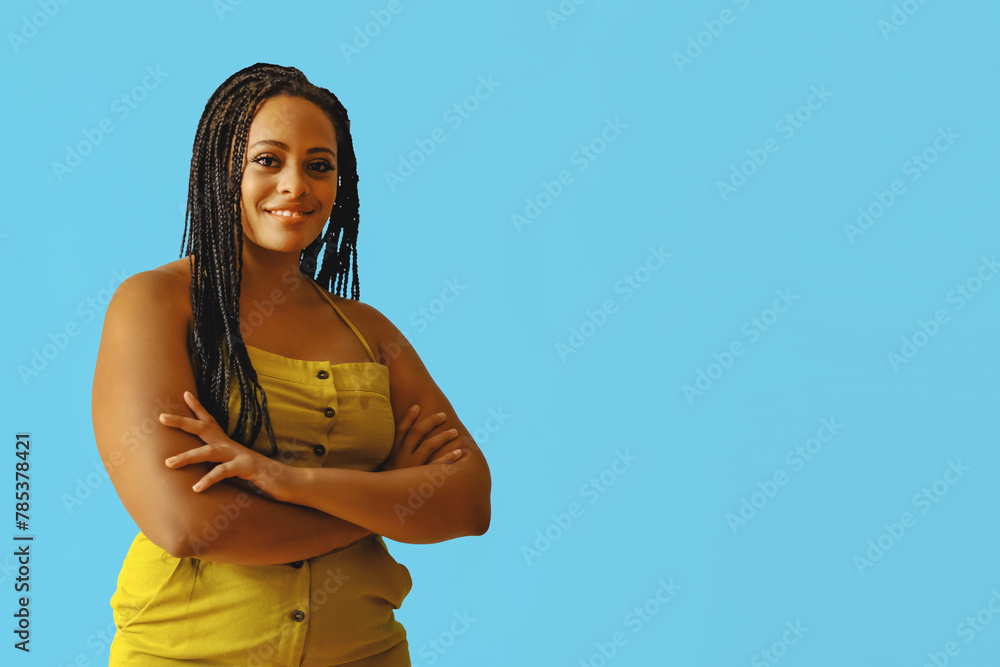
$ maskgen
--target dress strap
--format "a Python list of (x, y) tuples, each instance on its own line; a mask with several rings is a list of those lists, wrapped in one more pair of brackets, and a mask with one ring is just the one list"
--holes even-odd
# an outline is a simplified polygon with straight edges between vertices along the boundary
[(309, 282), (313, 285), (323, 298), (330, 304), (340, 317), (350, 328), (355, 334), (365, 348), (372, 362), (377, 362), (373, 354), (371, 349), (365, 339), (359, 331), (334, 302), (330, 295), (316, 283), (314, 279), (309, 278)]

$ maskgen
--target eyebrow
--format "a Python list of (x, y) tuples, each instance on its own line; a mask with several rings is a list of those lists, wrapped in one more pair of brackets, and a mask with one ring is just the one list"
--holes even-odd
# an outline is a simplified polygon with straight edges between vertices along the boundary
[[(288, 145), (278, 141), (272, 140), (260, 140), (247, 148), (253, 148), (262, 144), (272, 145), (287, 151), (289, 149)], [(307, 150), (306, 153), (311, 154), (322, 152), (328, 153), (334, 157), (336, 157), (336, 153), (332, 150), (326, 147), (315, 147)]]

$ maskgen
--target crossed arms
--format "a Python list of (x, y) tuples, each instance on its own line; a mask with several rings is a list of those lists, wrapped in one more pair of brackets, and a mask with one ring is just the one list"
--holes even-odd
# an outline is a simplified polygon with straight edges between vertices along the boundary
[[(155, 269), (132, 276), (119, 286), (107, 310), (96, 367), (92, 397), (95, 438), (101, 458), (127, 511), (149, 539), (175, 557), (193, 556), (208, 560), (251, 565), (285, 563), (317, 556), (351, 543), (372, 532), (403, 542), (430, 543), (486, 532), (490, 519), (490, 475), (484, 456), (404, 336), (374, 308), (358, 303), (359, 324), (380, 341), (391, 341), (382, 348), (390, 376), (390, 400), (397, 425), (411, 405), (419, 405), (421, 416), (443, 411), (446, 416), (425, 434), (442, 441), (450, 428), (458, 432), (447, 448), (461, 450), (461, 457), (451, 463), (433, 462), (390, 470), (364, 472), (332, 468), (295, 470), (294, 493), (279, 501), (247, 492), (238, 481), (222, 480), (199, 492), (191, 488), (213, 468), (212, 462), (195, 462), (175, 468), (166, 467), (165, 460), (206, 444), (199, 436), (163, 424), (158, 416), (163, 413), (197, 417), (182, 397), (186, 391), (197, 396), (194, 374), (187, 353), (187, 330), (190, 313), (188, 287), (175, 277)], [(433, 480), (440, 482), (419, 504), (413, 502), (413, 491)]]

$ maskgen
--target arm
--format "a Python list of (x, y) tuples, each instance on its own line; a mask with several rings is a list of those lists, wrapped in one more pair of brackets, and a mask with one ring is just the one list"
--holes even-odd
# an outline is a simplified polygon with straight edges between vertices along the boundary
[(444, 411), (445, 417), (430, 433), (430, 437), (451, 429), (458, 430), (458, 439), (447, 444), (448, 449), (462, 449), (462, 456), (456, 463), (432, 463), (422, 466), (379, 472), (316, 468), (296, 469), (291, 501), (336, 515), (396, 541), (411, 543), (432, 543), (468, 535), (481, 535), (487, 531), (490, 521), (491, 478), (485, 458), (445, 395), (433, 380), (411, 345), (392, 323), (370, 306), (358, 302), (356, 314), (381, 341), (394, 341), (380, 347), (390, 371), (390, 395), (394, 416), (397, 421), (411, 405), (419, 404), (422, 416)]
[(196, 437), (160, 424), (158, 414), (176, 410), (190, 415), (181, 398), (185, 389), (197, 395), (194, 375), (187, 353), (187, 330), (191, 312), (187, 285), (171, 275), (153, 270), (134, 275), (119, 286), (107, 310), (94, 376), (92, 407), (96, 444), (111, 480), (128, 513), (149, 539), (175, 557), (191, 556), (211, 560), (248, 565), (284, 563), (316, 556), (358, 540), (370, 531), (315, 509), (283, 503), (252, 495), (227, 484), (218, 484), (200, 494), (190, 488), (212, 467), (201, 463), (180, 471), (167, 468), (163, 460), (200, 444)]

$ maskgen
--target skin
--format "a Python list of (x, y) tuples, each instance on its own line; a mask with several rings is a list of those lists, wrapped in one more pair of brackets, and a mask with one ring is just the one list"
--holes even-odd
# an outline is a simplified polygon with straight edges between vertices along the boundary
[[(173, 555), (244, 564), (282, 563), (316, 556), (350, 543), (372, 532), (403, 542), (426, 543), (485, 533), (490, 522), (490, 475), (484, 456), (411, 346), (391, 322), (370, 305), (330, 295), (389, 368), (391, 409), (398, 429), (390, 457), (377, 472), (297, 468), (263, 456), (229, 439), (197, 400), (193, 369), (189, 360), (191, 321), (189, 259), (185, 258), (128, 278), (117, 290), (108, 308), (95, 373), (93, 403), (95, 436), (104, 464), (127, 510), (147, 537)], [(241, 316), (280, 291), (281, 300), (260, 325), (243, 332), (246, 344), (289, 357), (337, 362), (370, 361), (360, 341), (298, 271), (299, 252), (322, 232), (336, 197), (336, 132), (326, 113), (307, 100), (282, 96), (263, 101), (250, 128), (242, 185), (244, 244), (240, 307)], [(394, 506), (407, 503), (412, 490), (427, 482), (429, 473), (444, 481), (418, 510), (401, 519)], [(206, 541), (204, 528), (231, 506), (224, 529)], [(278, 218), (267, 211), (284, 208), (309, 212), (292, 218)], [(247, 481), (265, 490), (272, 498), (243, 493)], [(406, 410), (418, 405), (420, 417)]]

